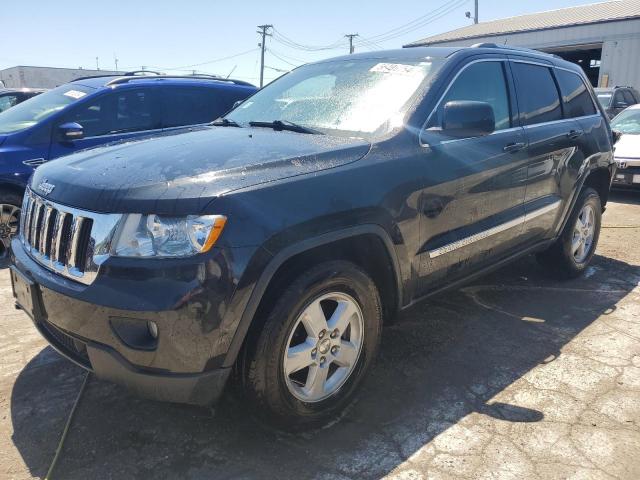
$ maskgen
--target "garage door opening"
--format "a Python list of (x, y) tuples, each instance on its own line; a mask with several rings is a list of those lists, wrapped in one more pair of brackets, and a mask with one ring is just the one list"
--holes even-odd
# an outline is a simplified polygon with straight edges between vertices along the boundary
[(593, 87), (597, 87), (598, 83), (602, 51), (602, 44), (590, 44), (588, 45), (577, 45), (561, 47), (556, 47), (543, 49), (543, 51), (557, 55), (563, 59), (581, 66)]

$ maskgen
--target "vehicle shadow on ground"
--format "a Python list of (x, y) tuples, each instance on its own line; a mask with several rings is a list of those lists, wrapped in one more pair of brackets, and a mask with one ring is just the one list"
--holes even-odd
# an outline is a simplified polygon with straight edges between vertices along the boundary
[[(509, 422), (535, 422), (545, 418), (545, 412), (491, 400), (499, 393), (538, 365), (553, 362), (567, 343), (599, 317), (615, 311), (616, 304), (639, 284), (640, 267), (598, 256), (584, 278), (569, 282), (551, 281), (530, 257), (458, 291), (446, 293), (403, 314), (397, 323), (385, 329), (378, 362), (365, 383), (358, 400), (339, 421), (325, 428), (296, 435), (280, 433), (257, 422), (232, 392), (226, 394), (215, 412), (200, 408), (159, 403), (136, 398), (119, 387), (91, 378), (81, 402), (54, 476), (67, 479), (104, 478), (378, 478), (394, 470), (427, 443), (474, 412)], [(52, 458), (61, 432), (85, 373), (47, 347), (26, 366), (14, 384), (11, 401), (13, 440), (33, 476), (43, 477)]]

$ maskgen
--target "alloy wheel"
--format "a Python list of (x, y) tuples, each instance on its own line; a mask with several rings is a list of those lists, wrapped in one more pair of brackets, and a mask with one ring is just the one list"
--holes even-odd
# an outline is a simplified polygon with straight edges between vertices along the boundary
[(353, 372), (363, 346), (364, 324), (362, 311), (354, 298), (342, 292), (331, 292), (323, 295), (312, 301), (297, 318), (287, 343), (283, 358), (283, 366), (287, 388), (292, 395), (301, 401), (311, 403), (323, 400), (337, 392)]
[(582, 207), (575, 224), (571, 244), (571, 251), (576, 263), (583, 263), (590, 254), (595, 232), (595, 211), (591, 205), (587, 204)]
[(8, 254), (11, 239), (18, 231), (20, 215), (20, 208), (10, 204), (0, 204), (0, 259), (5, 258)]

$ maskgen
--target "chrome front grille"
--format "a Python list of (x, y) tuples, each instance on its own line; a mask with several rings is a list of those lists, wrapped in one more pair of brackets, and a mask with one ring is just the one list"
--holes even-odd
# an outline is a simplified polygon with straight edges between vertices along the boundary
[(103, 214), (75, 209), (50, 202), (28, 190), (24, 197), (20, 227), (20, 238), (30, 256), (40, 264), (64, 276), (88, 285), (94, 281), (100, 266), (109, 255), (110, 243), (121, 216), (116, 214)]

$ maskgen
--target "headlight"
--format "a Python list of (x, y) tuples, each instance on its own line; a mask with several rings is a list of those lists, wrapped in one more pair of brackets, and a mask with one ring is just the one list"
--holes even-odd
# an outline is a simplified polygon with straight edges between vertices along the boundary
[(226, 217), (218, 215), (192, 216), (183, 216), (179, 217), (155, 215), (128, 214), (125, 218), (113, 243), (111, 254), (120, 257), (185, 257), (208, 251), (215, 243), (221, 234), (226, 222)]

